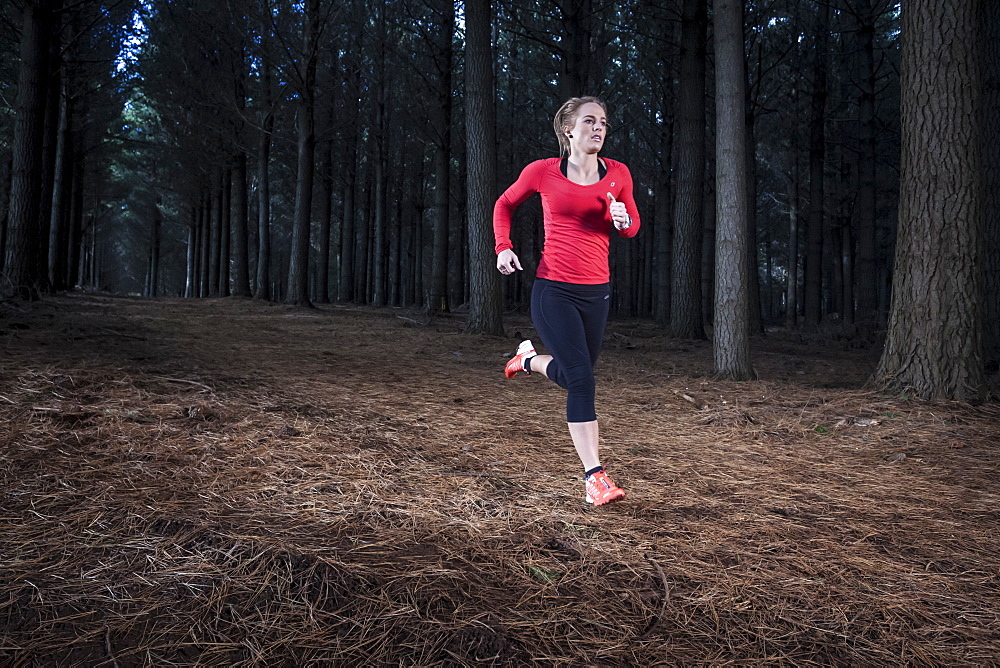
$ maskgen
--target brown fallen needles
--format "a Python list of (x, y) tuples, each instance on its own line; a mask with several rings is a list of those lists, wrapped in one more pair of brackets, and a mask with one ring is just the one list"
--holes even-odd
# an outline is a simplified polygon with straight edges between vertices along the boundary
[[(986, 665), (1000, 663), (1000, 557), (997, 405), (933, 404), (859, 390), (873, 364), (872, 353), (816, 342), (810, 347), (777, 331), (753, 343), (760, 381), (733, 384), (710, 379), (711, 344), (671, 341), (646, 322), (614, 322), (608, 330), (630, 346), (607, 346), (599, 368), (599, 408), (606, 464), (630, 498), (607, 508), (586, 507), (577, 461), (567, 441), (561, 392), (539, 377), (504, 380), (501, 367), (518, 340), (465, 335), (460, 318), (338, 306), (303, 313), (283, 306), (228, 300), (142, 300), (75, 293), (0, 315), (0, 665), (556, 665)], [(524, 316), (510, 316), (508, 329), (531, 330)]]

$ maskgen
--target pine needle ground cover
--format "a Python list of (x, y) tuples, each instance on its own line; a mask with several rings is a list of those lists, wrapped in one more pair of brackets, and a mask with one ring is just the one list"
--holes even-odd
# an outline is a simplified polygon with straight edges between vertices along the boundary
[(998, 468), (999, 406), (929, 403), (859, 391), (877, 356), (831, 340), (804, 342), (778, 331), (753, 342), (759, 381), (735, 383), (711, 380), (711, 344), (667, 340), (647, 322), (611, 322), (599, 368), (598, 401), (606, 465), (629, 499), (603, 508), (588, 507), (565, 425), (562, 391), (538, 376), (506, 380), (501, 369), (522, 335), (534, 335), (527, 318), (509, 315), (507, 339), (465, 335), (461, 318), (335, 306), (310, 311), (233, 300), (146, 300), (75, 294), (0, 312), (0, 665), (624, 665), (979, 665), (1000, 663), (1000, 472)]

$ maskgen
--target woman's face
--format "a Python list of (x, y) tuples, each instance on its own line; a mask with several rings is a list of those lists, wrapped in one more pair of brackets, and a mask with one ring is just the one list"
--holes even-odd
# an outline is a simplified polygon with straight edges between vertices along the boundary
[(595, 154), (600, 151), (603, 146), (607, 130), (607, 123), (605, 111), (599, 104), (588, 102), (580, 107), (572, 127), (567, 132), (573, 136), (569, 140), (572, 153)]

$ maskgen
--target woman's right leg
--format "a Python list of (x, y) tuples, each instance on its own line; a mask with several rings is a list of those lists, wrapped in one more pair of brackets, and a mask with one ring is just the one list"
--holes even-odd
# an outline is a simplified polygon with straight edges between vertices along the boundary
[(573, 444), (585, 471), (599, 467), (599, 432), (594, 403), (593, 365), (582, 316), (576, 300), (559, 286), (536, 280), (532, 296), (532, 319), (542, 341), (552, 355), (538, 355), (530, 360), (531, 372), (538, 371), (567, 390), (567, 422)]
[(589, 422), (595, 420), (593, 362), (579, 299), (572, 293), (572, 289), (544, 279), (537, 279), (533, 287), (531, 308), (533, 324), (546, 348), (551, 355), (551, 359), (538, 359), (541, 355), (529, 361), (531, 371), (538, 371), (567, 390), (567, 422)]

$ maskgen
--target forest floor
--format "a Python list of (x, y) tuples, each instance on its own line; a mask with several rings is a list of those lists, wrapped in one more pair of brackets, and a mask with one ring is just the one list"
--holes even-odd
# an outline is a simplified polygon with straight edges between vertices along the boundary
[(757, 382), (713, 381), (711, 344), (664, 339), (649, 321), (612, 321), (597, 372), (604, 462), (628, 499), (599, 509), (585, 505), (579, 463), (567, 439), (562, 391), (539, 376), (506, 380), (501, 370), (522, 335), (534, 335), (524, 314), (507, 315), (508, 338), (466, 335), (462, 317), (329, 305), (312, 311), (240, 300), (158, 300), (71, 293), (27, 306), (0, 307), (0, 665), (678, 665), (995, 665), (1000, 663), (1000, 404), (931, 403), (861, 389), (878, 356), (830, 337), (805, 340), (778, 329), (752, 341)]

